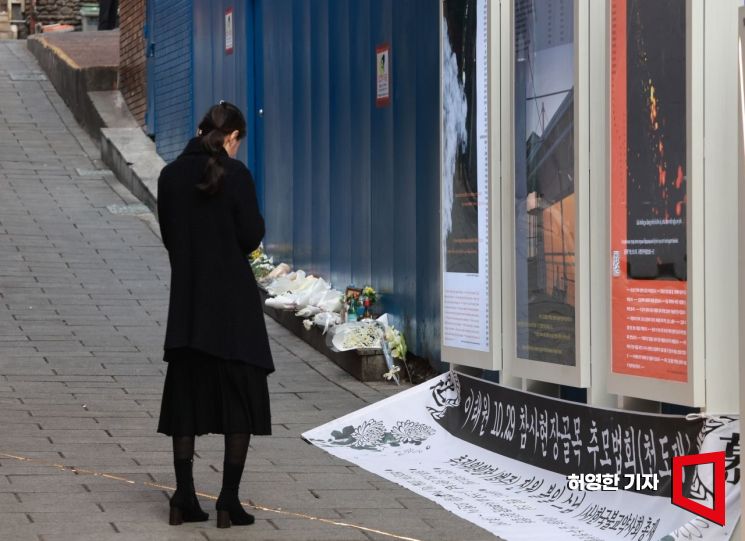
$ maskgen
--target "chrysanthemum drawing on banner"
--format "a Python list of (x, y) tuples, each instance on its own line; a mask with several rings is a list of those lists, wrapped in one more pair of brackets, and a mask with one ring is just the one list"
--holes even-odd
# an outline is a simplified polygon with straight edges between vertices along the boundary
[(357, 426), (349, 425), (340, 430), (335, 430), (331, 433), (331, 437), (326, 440), (312, 439), (313, 443), (323, 447), (336, 447), (343, 446), (361, 450), (380, 451), (387, 447), (399, 447), (403, 445), (410, 445), (419, 446), (435, 434), (436, 430), (432, 427), (426, 424), (410, 420), (399, 421), (388, 430), (383, 422), (375, 419), (369, 419)]

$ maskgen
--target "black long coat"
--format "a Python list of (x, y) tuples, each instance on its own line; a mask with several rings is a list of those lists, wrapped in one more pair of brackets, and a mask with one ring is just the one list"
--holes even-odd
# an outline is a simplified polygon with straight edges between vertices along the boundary
[(193, 138), (176, 160), (163, 168), (158, 181), (158, 213), (163, 242), (168, 251), (171, 267), (171, 285), (167, 327), (164, 347), (166, 361), (174, 348), (190, 347), (217, 357), (243, 361), (263, 368), (270, 372), (274, 370), (259, 292), (247, 255), (258, 247), (264, 235), (264, 222), (259, 210), (252, 176), (244, 164), (222, 153), (220, 159), (225, 171), (220, 190), (214, 195), (208, 195), (195, 187), (201, 181), (210, 155), (201, 148), (200, 138)]

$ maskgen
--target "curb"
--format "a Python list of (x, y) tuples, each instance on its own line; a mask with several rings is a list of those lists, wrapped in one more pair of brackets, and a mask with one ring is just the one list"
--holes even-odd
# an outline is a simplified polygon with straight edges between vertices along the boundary
[(101, 151), (102, 159), (106, 165), (112, 169), (121, 183), (126, 187), (157, 216), (157, 178), (161, 169), (167, 164), (156, 152), (154, 143), (138, 128), (101, 128)]
[(128, 109), (122, 94), (117, 90), (118, 76), (118, 66), (110, 66), (82, 68), (60, 48), (46, 41), (42, 34), (29, 37), (26, 46), (37, 60), (50, 81), (72, 112), (75, 118), (100, 147), (102, 160), (114, 173), (121, 183), (157, 215), (157, 177), (166, 163), (157, 153), (154, 143), (143, 131)]
[(97, 139), (100, 128), (103, 127), (102, 120), (97, 114), (88, 94), (91, 91), (109, 91), (117, 89), (118, 79), (118, 66), (105, 66), (82, 68), (61, 49), (47, 42), (44, 34), (30, 36), (27, 40), (27, 48), (37, 60), (50, 81), (71, 111), (78, 122), (93, 138)]

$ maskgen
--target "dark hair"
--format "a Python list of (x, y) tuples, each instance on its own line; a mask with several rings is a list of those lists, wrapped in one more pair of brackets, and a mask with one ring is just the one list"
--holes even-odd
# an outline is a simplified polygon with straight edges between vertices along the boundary
[(239, 132), (239, 140), (246, 136), (246, 121), (240, 110), (234, 105), (225, 101), (220, 101), (220, 103), (212, 106), (203, 118), (198, 127), (198, 134), (201, 138), (201, 143), (203, 147), (210, 155), (202, 180), (197, 186), (198, 189), (211, 195), (215, 194), (220, 188), (224, 170), (221, 160), (224, 150), (223, 144), (226, 136), (235, 131)]

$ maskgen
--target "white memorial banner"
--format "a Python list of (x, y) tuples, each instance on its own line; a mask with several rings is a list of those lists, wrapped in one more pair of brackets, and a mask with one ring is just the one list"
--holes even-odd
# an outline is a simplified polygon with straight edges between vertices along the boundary
[[(305, 439), (329, 452), (442, 505), (455, 514), (508, 541), (568, 540), (603, 541), (618, 539), (637, 541), (717, 540), (729, 539), (739, 519), (739, 419), (735, 417), (686, 418), (679, 416), (651, 415), (596, 408), (510, 389), (452, 371), (423, 384), (302, 434)], [(671, 503), (674, 470), (673, 457), (713, 452), (724, 452), (726, 526), (720, 526)], [(714, 506), (714, 469), (710, 465), (679, 471), (683, 496), (710, 508)]]

